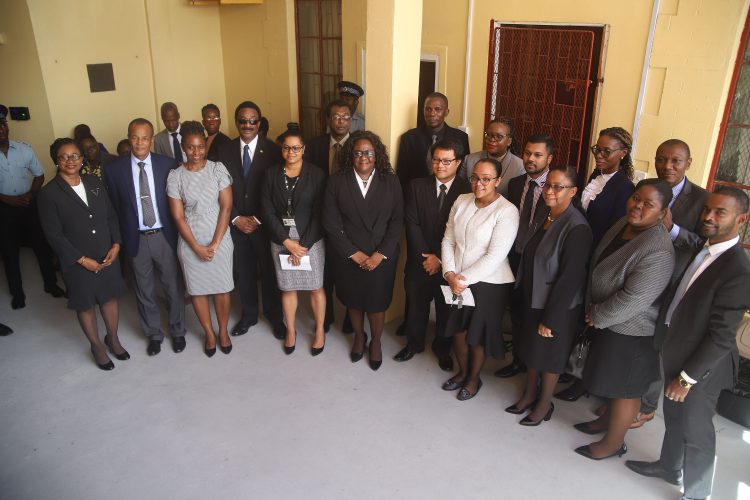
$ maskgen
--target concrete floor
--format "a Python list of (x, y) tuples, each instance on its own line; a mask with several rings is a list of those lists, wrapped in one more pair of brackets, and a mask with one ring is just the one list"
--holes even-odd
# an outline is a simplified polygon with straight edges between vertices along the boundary
[[(22, 253), (27, 297), (26, 309), (11, 311), (4, 275), (0, 275), (0, 322), (10, 325), (17, 333), (0, 339), (0, 500), (166, 499), (402, 499), (678, 499), (680, 490), (662, 481), (638, 476), (624, 467), (624, 458), (592, 463), (571, 450), (592, 440), (574, 429), (571, 424), (590, 419), (597, 402), (594, 398), (573, 403), (557, 402), (552, 420), (536, 428), (524, 428), (502, 409), (516, 400), (522, 378), (506, 381), (491, 376), (504, 362), (487, 362), (483, 388), (476, 398), (463, 403), (439, 387), (448, 376), (440, 370), (431, 354), (423, 354), (402, 365), (391, 360), (402, 344), (391, 323), (384, 341), (385, 362), (379, 372), (372, 372), (364, 360), (353, 366), (348, 357), (351, 337), (332, 329), (323, 354), (313, 359), (309, 353), (311, 321), (302, 319), (297, 352), (287, 357), (263, 320), (244, 337), (234, 338), (234, 352), (209, 359), (202, 353), (200, 330), (192, 308), (188, 307), (187, 351), (175, 355), (166, 340), (161, 355), (149, 357), (140, 332), (132, 293), (121, 300), (120, 336), (133, 359), (117, 363), (112, 373), (96, 369), (73, 312), (65, 309), (65, 301), (42, 294), (40, 279), (31, 253)], [(713, 499), (750, 498), (750, 431), (717, 416), (718, 460)], [(663, 421), (660, 417), (627, 436), (628, 459), (657, 459), (663, 432)]]

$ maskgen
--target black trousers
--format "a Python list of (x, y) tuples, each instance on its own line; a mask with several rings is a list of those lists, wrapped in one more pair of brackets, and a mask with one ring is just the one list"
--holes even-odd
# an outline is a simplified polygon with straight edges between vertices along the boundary
[(429, 322), (430, 303), (434, 300), (436, 313), (436, 330), (434, 339), (432, 343), (432, 350), (439, 357), (449, 356), (450, 352), (452, 339), (444, 335), (449, 308), (444, 299), (439, 282), (427, 278), (407, 276), (404, 281), (406, 296), (406, 306), (405, 331), (408, 350), (419, 353), (425, 350), (427, 331), (427, 326)]
[(259, 318), (258, 295), (258, 278), (260, 274), (263, 312), (266, 317), (275, 328), (283, 325), (283, 315), (280, 296), (276, 276), (275, 269), (270, 250), (270, 242), (261, 228), (248, 235), (232, 227), (231, 231), (234, 247), (234, 273), (235, 283), (239, 289), (242, 306), (242, 321), (254, 322)]
[(45, 286), (56, 284), (56, 275), (53, 262), (54, 255), (52, 250), (45, 238), (40, 225), (36, 201), (34, 200), (28, 207), (16, 207), (0, 202), (0, 253), (2, 257), (9, 289), (11, 295), (25, 297), (23, 289), (19, 258), (19, 250), (22, 245), (30, 246), (35, 253)]

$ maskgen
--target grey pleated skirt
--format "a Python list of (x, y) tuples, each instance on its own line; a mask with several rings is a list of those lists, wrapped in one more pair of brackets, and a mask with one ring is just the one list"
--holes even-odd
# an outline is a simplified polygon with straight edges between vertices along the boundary
[(279, 258), (279, 254), (288, 254), (286, 248), (273, 242), (270, 243), (272, 256), (276, 273), (278, 286), (281, 291), (315, 290), (323, 287), (323, 281), (325, 261), (325, 244), (323, 239), (319, 239), (308, 251), (312, 269), (311, 271), (301, 270), (282, 270)]

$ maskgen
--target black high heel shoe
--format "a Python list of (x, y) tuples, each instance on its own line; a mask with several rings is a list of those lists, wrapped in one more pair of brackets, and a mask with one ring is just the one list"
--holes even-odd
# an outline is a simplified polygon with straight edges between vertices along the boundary
[(217, 342), (219, 342), (219, 349), (225, 354), (229, 354), (232, 350), (233, 346), (230, 339), (230, 344), (227, 346), (222, 346), (217, 336)]
[(107, 346), (109, 350), (117, 359), (122, 361), (131, 359), (129, 354), (123, 347), (123, 352), (119, 354), (115, 353), (112, 346), (111, 341), (108, 334), (104, 338), (104, 344)]
[(542, 421), (549, 421), (554, 411), (554, 405), (552, 402), (548, 411), (542, 419), (537, 421), (533, 421), (530, 417), (530, 415), (525, 416), (519, 423), (520, 425), (527, 426), (536, 426), (540, 425)]
[(115, 367), (114, 363), (110, 360), (108, 360), (108, 362), (101, 364), (96, 360), (95, 352), (93, 347), (92, 346), (91, 351), (92, 355), (97, 366), (102, 370), (106, 371), (113, 370)]
[(362, 359), (364, 354), (364, 350), (367, 346), (367, 340), (368, 342), (367, 334), (363, 334), (364, 336), (364, 342), (363, 346), (362, 351), (357, 352), (352, 349), (350, 353), (350, 358), (352, 363), (356, 363)]
[(580, 397), (585, 395), (587, 398), (589, 394), (583, 386), (583, 384), (580, 380), (576, 380), (572, 385), (565, 389), (555, 394), (554, 397), (558, 399), (566, 401), (571, 402), (577, 401)]
[(216, 352), (216, 346), (210, 349), (207, 347), (205, 341), (204, 343), (204, 353), (205, 353), (207, 357), (211, 358)]
[(311, 346), (311, 355), (313, 356), (317, 356), (322, 353), (325, 347), (325, 333), (324, 336), (324, 342), (322, 346), (318, 348)]
[(508, 407), (504, 410), (505, 412), (517, 415), (525, 413), (527, 411), (532, 408), (537, 404), (538, 400), (534, 400), (533, 402), (523, 408), (518, 408), (515, 404)]
[(605, 428), (597, 429), (592, 427), (590, 422), (584, 422), (582, 423), (574, 424), (574, 428), (575, 428), (579, 431), (589, 435), (595, 435), (603, 433), (608, 430)]
[[(369, 364), (370, 368), (374, 371), (378, 370), (382, 364), (382, 351), (381, 354), (381, 360), (372, 360), (372, 353), (370, 352), (369, 355)], [(372, 348), (372, 343), (370, 343), (370, 350), (371, 352)]]
[(617, 456), (617, 457), (621, 457), (627, 453), (627, 447), (624, 442), (621, 447), (613, 453), (609, 455), (601, 457), (595, 457), (592, 453), (589, 445), (582, 446), (575, 449), (575, 452), (587, 458), (598, 461)]
[(295, 351), (296, 345), (296, 343), (297, 333), (295, 329), (294, 336), (294, 344), (291, 346), (283, 345), (283, 349), (286, 355), (290, 355), (291, 354)]

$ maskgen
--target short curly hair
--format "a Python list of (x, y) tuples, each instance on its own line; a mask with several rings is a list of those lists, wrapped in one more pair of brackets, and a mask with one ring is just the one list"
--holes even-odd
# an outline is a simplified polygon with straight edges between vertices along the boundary
[(381, 178), (390, 175), (394, 174), (386, 149), (379, 136), (370, 131), (363, 130), (351, 133), (349, 138), (344, 144), (339, 157), (339, 168), (342, 173), (347, 173), (354, 170), (354, 164), (353, 151), (355, 143), (361, 140), (366, 140), (371, 143), (375, 151), (375, 170)]
[(199, 135), (205, 139), (206, 137), (205, 130), (202, 124), (196, 121), (186, 121), (181, 124), (180, 133), (183, 143), (186, 139), (186, 137), (193, 135)]
[(58, 152), (61, 147), (67, 145), (72, 145), (76, 147), (79, 151), (78, 152), (83, 156), (81, 147), (75, 140), (67, 137), (62, 138), (57, 138), (50, 146), (50, 156), (54, 164), (57, 165)]

